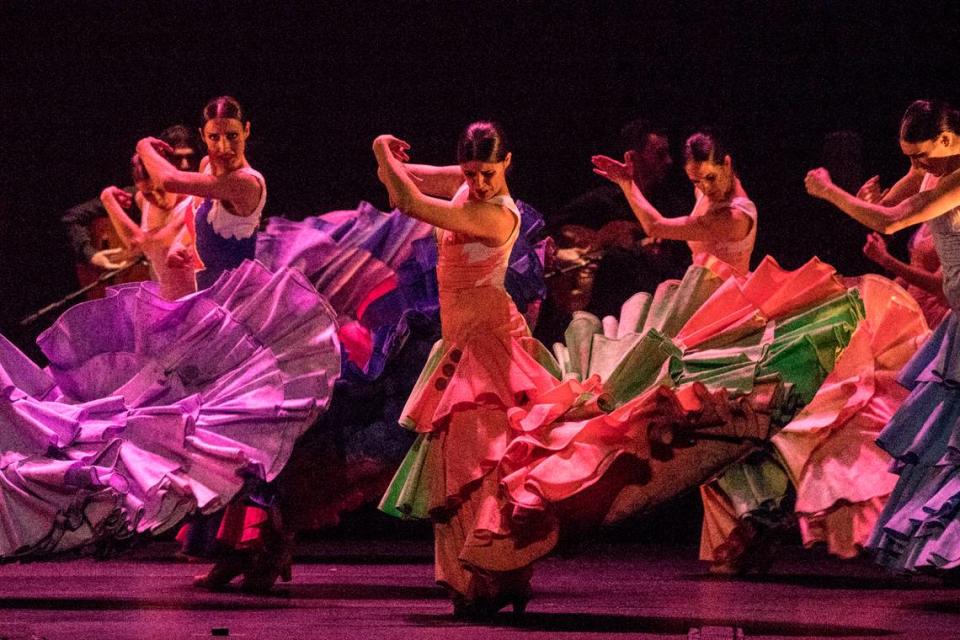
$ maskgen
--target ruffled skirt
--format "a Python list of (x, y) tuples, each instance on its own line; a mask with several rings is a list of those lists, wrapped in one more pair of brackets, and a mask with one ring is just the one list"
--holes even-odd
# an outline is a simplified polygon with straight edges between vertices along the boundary
[(500, 489), (484, 494), (483, 503), (471, 506), (472, 522), (465, 524), (459, 561), (482, 571), (517, 571), (551, 549), (561, 523), (610, 523), (644, 511), (715, 476), (766, 440), (814, 395), (863, 316), (863, 306), (856, 292), (847, 292), (827, 265), (815, 261), (791, 273), (767, 259), (752, 276), (739, 280), (721, 263), (692, 266), (683, 280), (664, 283), (653, 296), (640, 293), (626, 303), (618, 321), (577, 314), (554, 358), (538, 343), (527, 338), (486, 336), (456, 344), (438, 343), (407, 405), (405, 425), (421, 432), (380, 506), (393, 515), (441, 519), (471, 499), (475, 491), (493, 476)]
[(0, 343), (0, 408), (0, 558), (27, 558), (99, 544), (140, 533), (157, 533), (176, 525), (188, 512), (215, 512), (237, 495), (248, 482), (275, 478), (289, 458), (295, 442), (327, 406), (341, 365), (334, 313), (301, 273), (286, 268), (273, 273), (257, 262), (248, 262), (221, 277), (211, 288), (173, 302), (160, 298), (152, 282), (111, 288), (106, 299), (84, 303), (69, 310), (37, 340), (51, 364), (42, 371), (5, 340)]
[(910, 390), (908, 397), (880, 434), (876, 442), (894, 459), (892, 469), (899, 477), (869, 543), (881, 564), (897, 570), (950, 569), (960, 566), (960, 430), (960, 395), (957, 391), (960, 380), (960, 343), (957, 336), (958, 326), (956, 314), (952, 312), (900, 373), (900, 382)]

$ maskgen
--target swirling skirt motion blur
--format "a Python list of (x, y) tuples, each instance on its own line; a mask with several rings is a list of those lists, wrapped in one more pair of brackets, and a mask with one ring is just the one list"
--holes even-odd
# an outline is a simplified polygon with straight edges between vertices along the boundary
[[(397, 426), (402, 408), (440, 332), (439, 303), (436, 275), (437, 246), (433, 227), (395, 211), (386, 213), (362, 201), (355, 210), (335, 211), (297, 221), (273, 217), (258, 237), (257, 258), (272, 268), (293, 267), (302, 271), (336, 310), (344, 356), (342, 376), (336, 385), (331, 408), (301, 440), (279, 482), (281, 500), (292, 507), (284, 510), (285, 526), (295, 530), (314, 529), (336, 524), (342, 513), (380, 498), (415, 437)], [(518, 201), (522, 228), (511, 253), (505, 286), (521, 311), (533, 318), (544, 295), (542, 217), (533, 207)]]
[[(438, 538), (438, 578), (466, 598), (497, 598), (497, 593), (519, 589), (531, 562), (552, 549), (562, 528), (614, 522), (647, 509), (714, 477), (766, 440), (814, 397), (866, 315), (861, 295), (844, 287), (831, 267), (815, 260), (795, 271), (784, 271), (769, 257), (746, 278), (735, 277), (726, 265), (712, 260), (690, 268), (682, 281), (666, 281), (653, 296), (640, 293), (625, 304), (619, 320), (605, 323), (588, 314), (577, 314), (553, 360), (543, 348), (522, 337), (500, 348), (481, 340), (473, 344), (437, 344), (408, 405), (408, 423), (421, 432), (380, 505), (385, 511), (404, 517), (432, 517), (446, 533)], [(900, 287), (883, 280), (895, 292)]]
[(192, 512), (212, 513), (243, 492), (245, 486), (274, 478), (284, 466), (296, 441), (327, 407), (341, 366), (334, 312), (301, 273), (291, 269), (268, 270), (255, 261), (221, 276), (211, 288), (175, 301), (161, 299), (153, 282), (111, 287), (106, 298), (81, 304), (69, 310), (37, 340), (50, 364), (42, 370), (5, 340), (0, 342), (0, 558), (23, 559), (74, 549), (105, 549), (118, 539), (167, 530)]

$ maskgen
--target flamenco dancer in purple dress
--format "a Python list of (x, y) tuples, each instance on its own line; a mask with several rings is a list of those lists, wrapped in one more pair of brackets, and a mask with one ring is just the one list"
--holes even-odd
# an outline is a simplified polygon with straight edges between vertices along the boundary
[[(218, 98), (207, 106), (203, 131), (210, 153), (204, 174), (179, 172), (162, 157), (163, 143), (147, 137), (137, 147), (153, 183), (167, 191), (195, 195), (210, 201), (204, 221), (222, 238), (236, 241), (240, 247), (206, 252), (208, 288), (172, 301), (162, 297), (156, 283), (135, 283), (111, 288), (105, 299), (84, 303), (69, 310), (37, 340), (50, 364), (43, 370), (0, 337), (0, 402), (3, 416), (0, 446), (0, 560), (40, 558), (65, 551), (109, 548), (119, 539), (162, 532), (179, 524), (189, 513), (216, 513), (253, 487), (275, 478), (288, 460), (295, 442), (327, 407), (341, 365), (334, 312), (300, 272), (290, 269), (270, 270), (244, 257), (265, 199), (264, 180), (245, 162), (244, 145), (250, 129), (234, 99)], [(171, 249), (168, 266), (191, 264), (196, 260), (191, 233), (185, 230)]]

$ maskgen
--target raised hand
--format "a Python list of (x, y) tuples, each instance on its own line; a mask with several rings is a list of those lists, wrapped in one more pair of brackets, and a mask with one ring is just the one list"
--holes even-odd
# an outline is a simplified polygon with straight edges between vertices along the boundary
[(868, 235), (863, 250), (864, 255), (872, 261), (885, 268), (891, 258), (885, 239), (879, 233), (873, 232)]
[(122, 189), (115, 186), (109, 186), (101, 194), (101, 199), (109, 195), (113, 198), (122, 209), (129, 209), (132, 205), (133, 201), (133, 197), (128, 193)]
[(805, 178), (805, 188), (809, 195), (826, 200), (830, 190), (834, 186), (829, 173), (826, 169), (821, 167), (808, 172)]
[(407, 153), (411, 146), (408, 143), (389, 134), (379, 135), (374, 141), (373, 146), (374, 153), (380, 158), (380, 154), (388, 154), (401, 162), (408, 162), (410, 159)]
[(881, 190), (879, 182), (879, 176), (875, 175), (867, 180), (860, 188), (856, 195), (857, 198), (870, 203), (877, 203), (881, 201), (887, 190)]
[(604, 155), (596, 155), (591, 158), (594, 173), (609, 180), (615, 184), (622, 186), (632, 183), (633, 177), (633, 168), (629, 160), (622, 162)]

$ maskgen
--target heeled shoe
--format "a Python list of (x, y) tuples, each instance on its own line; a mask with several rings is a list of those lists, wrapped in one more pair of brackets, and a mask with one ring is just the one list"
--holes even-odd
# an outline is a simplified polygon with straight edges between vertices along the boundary
[(512, 607), (512, 616), (515, 622), (521, 621), (525, 615), (526, 607), (531, 597), (530, 591), (526, 590), (521, 593), (502, 593), (493, 598), (469, 599), (458, 594), (453, 597), (453, 615), (455, 619), (479, 622), (489, 622), (495, 619), (499, 612), (508, 605)]
[(251, 564), (244, 570), (240, 589), (245, 592), (262, 594), (271, 591), (278, 579), (284, 582), (292, 581), (293, 535), (283, 534), (270, 541), (264, 550), (254, 555)]
[(231, 555), (217, 561), (207, 573), (195, 576), (192, 583), (196, 587), (211, 591), (221, 591), (227, 589), (231, 581), (242, 574), (250, 568), (251, 557), (244, 555)]

